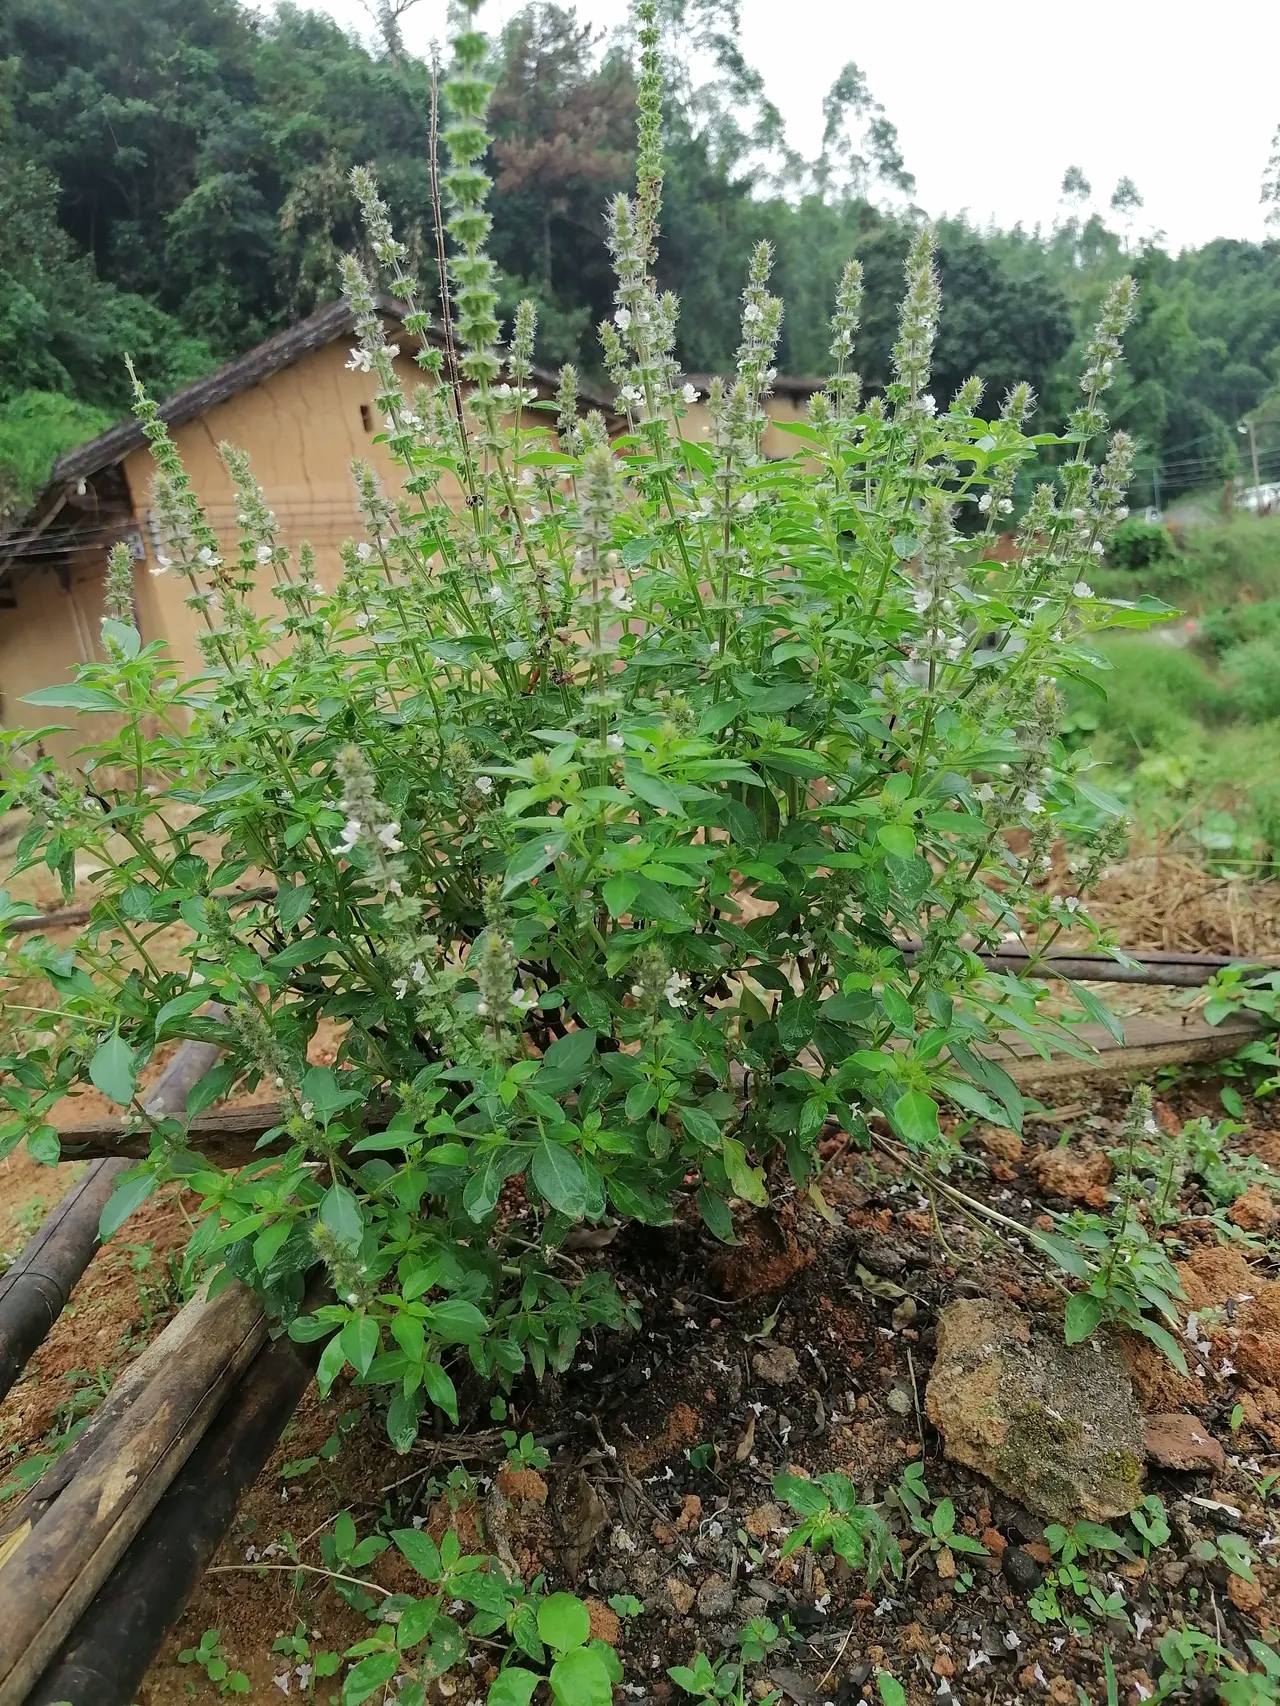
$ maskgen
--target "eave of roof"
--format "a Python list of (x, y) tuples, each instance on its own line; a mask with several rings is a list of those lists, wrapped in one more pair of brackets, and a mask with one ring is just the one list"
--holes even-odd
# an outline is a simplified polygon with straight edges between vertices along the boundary
[[(352, 311), (343, 298), (318, 310), (306, 319), (272, 336), (240, 357), (178, 391), (159, 406), (160, 416), (171, 429), (182, 425), (354, 330)], [(57, 459), (46, 488), (65, 486), (87, 478), (122, 460), (146, 441), (138, 421), (128, 418), (94, 439)], [(613, 398), (580, 386), (581, 397), (592, 406), (613, 412)], [(403, 320), (406, 309), (392, 297), (381, 297), (378, 305), (386, 317)], [(554, 392), (559, 379), (547, 369), (534, 368), (533, 375), (540, 385)], [(433, 325), (425, 335), (432, 343), (443, 344), (443, 331)], [(34, 508), (38, 509), (44, 497), (43, 491)]]

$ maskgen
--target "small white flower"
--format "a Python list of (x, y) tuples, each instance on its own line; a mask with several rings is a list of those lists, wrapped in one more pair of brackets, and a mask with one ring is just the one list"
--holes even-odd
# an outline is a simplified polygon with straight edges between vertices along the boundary
[(410, 975), (417, 984), (421, 986), (426, 983), (426, 969), (422, 959), (417, 959), (410, 965)]
[(402, 1001), (405, 999), (408, 989), (408, 979), (402, 976), (394, 981), (392, 987), (397, 1000)]
[(508, 399), (513, 395), (511, 385), (507, 383), (502, 383), (492, 387), (491, 391), (491, 395), (504, 400)]
[(399, 356), (400, 352), (400, 346), (393, 343), (387, 343), (384, 348), (384, 352), (387, 357), (393, 359)]
[(163, 553), (157, 552), (155, 564), (149, 568), (152, 576), (160, 576), (168, 572), (171, 567), (171, 559)]
[(345, 365), (348, 370), (354, 371), (367, 372), (371, 371), (372, 361), (370, 353), (360, 348), (351, 348), (349, 359)]
[(210, 568), (222, 567), (222, 557), (211, 547), (207, 545), (201, 547), (198, 553), (198, 561), (204, 566)]
[(362, 831), (362, 825), (359, 819), (350, 816), (344, 825), (339, 845), (340, 851), (347, 853), (352, 850), (360, 838)]
[(489, 1012), (488, 1004), (481, 998), (476, 1004), (476, 1012), (478, 1016), (487, 1017)]
[(763, 310), (757, 303), (749, 302), (744, 307), (742, 318), (744, 322), (749, 325), (760, 323), (763, 319)]
[(273, 1677), (274, 1684), (286, 1697), (290, 1692), (290, 1677), (287, 1671)]
[(609, 602), (618, 610), (625, 613), (633, 610), (635, 606), (635, 601), (625, 588), (614, 587), (609, 594)]
[(632, 314), (626, 307), (618, 307), (613, 316), (616, 327), (621, 331), (627, 330), (632, 322)]
[(997, 507), (1000, 514), (1008, 515), (1013, 512), (1013, 503), (1011, 499), (1007, 498), (1002, 498), (999, 502)]
[(493, 792), (494, 784), (492, 777), (482, 774), (476, 778), (474, 784), (476, 791), (485, 796), (489, 795)]
[(691, 383), (686, 383), (682, 388), (681, 395), (685, 404), (690, 406), (696, 403), (699, 398), (699, 393), (696, 387)]
[(992, 495), (990, 491), (985, 491), (978, 501), (978, 508), (981, 513), (986, 514), (990, 512), (992, 505)]
[(1102, 541), (1094, 541), (1091, 547), (1092, 553), (1101, 558), (1105, 553), (1105, 547)]
[(1127, 505), (1119, 505), (1115, 510), (1114, 514), (1117, 521), (1121, 521), (1127, 518), (1130, 512)]
[(919, 406), (922, 412), (928, 416), (933, 417), (937, 412), (937, 403), (933, 395), (926, 393), (919, 400)]
[(400, 822), (396, 821), (382, 825), (377, 832), (378, 838), (387, 852), (392, 853), (404, 852), (404, 848), (399, 839)]
[(501, 605), (504, 601), (504, 596), (502, 588), (495, 583), (489, 590), (486, 596), (487, 600), (496, 605)]
[(539, 998), (535, 992), (523, 990), (517, 990), (512, 993), (509, 999), (510, 1006), (516, 1013), (526, 1013), (536, 1006)]
[(1087, 582), (1080, 580), (1073, 587), (1073, 595), (1083, 600), (1088, 600), (1094, 597), (1093, 590)]
[(1063, 903), (1066, 910), (1070, 913), (1074, 913), (1078, 908), (1080, 904), (1079, 898), (1075, 896), (1068, 896)]
[(930, 607), (933, 597), (932, 593), (928, 588), (918, 587), (913, 594), (913, 605), (916, 612), (921, 615)]
[(690, 977), (678, 971), (672, 971), (664, 987), (664, 996), (668, 1003), (674, 1007), (682, 1007), (688, 1005), (688, 999), (684, 992), (690, 987)]
[(1029, 790), (1024, 794), (1022, 804), (1023, 810), (1032, 815), (1042, 812), (1044, 808), (1041, 798), (1034, 790)]
[(370, 562), (373, 556), (373, 549), (370, 543), (366, 541), (361, 541), (356, 546), (355, 553), (357, 560), (363, 564)]
[(314, 596), (324, 596), (325, 590), (321, 581), (317, 580), (312, 583), (311, 591)]
[(362, 630), (369, 628), (371, 619), (368, 614), (362, 612), (356, 618), (356, 627)]
[(256, 553), (256, 559), (259, 564), (269, 564), (273, 559), (273, 548), (268, 544), (264, 543), (258, 546)]
[(632, 408), (640, 404), (643, 400), (643, 393), (639, 388), (630, 384), (621, 387), (617, 394), (617, 401), (626, 408)]
[(607, 737), (606, 744), (609, 751), (619, 753), (624, 750), (624, 741), (622, 736), (617, 734), (611, 734)]
[(976, 798), (983, 803), (992, 803), (995, 799), (995, 790), (990, 783), (984, 782), (975, 789)]

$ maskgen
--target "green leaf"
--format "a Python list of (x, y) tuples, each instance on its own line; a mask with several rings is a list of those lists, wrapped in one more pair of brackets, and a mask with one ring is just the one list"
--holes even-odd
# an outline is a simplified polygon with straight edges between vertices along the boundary
[(559, 1706), (612, 1706), (612, 1682), (601, 1654), (587, 1648), (579, 1647), (567, 1653), (553, 1665), (550, 1675), (552, 1693)]
[(111, 1100), (122, 1106), (128, 1106), (133, 1097), (135, 1088), (134, 1054), (127, 1043), (116, 1033), (99, 1047), (90, 1062), (89, 1075), (93, 1085)]
[(735, 1194), (756, 1206), (763, 1207), (767, 1206), (769, 1199), (762, 1171), (747, 1164), (744, 1146), (736, 1139), (725, 1136), (721, 1145), (722, 1157), (731, 1187)]
[(360, 1706), (396, 1674), (400, 1667), (400, 1656), (396, 1652), (371, 1654), (360, 1660), (347, 1675), (343, 1682), (342, 1706)]
[(529, 1175), (535, 1187), (552, 1208), (574, 1219), (582, 1217), (587, 1207), (586, 1183), (582, 1168), (576, 1156), (566, 1146), (542, 1140), (534, 1149), (530, 1164)]
[(636, 893), (630, 909), (634, 914), (687, 927), (693, 923), (689, 916), (670, 894), (661, 885), (650, 878), (641, 875), (630, 879), (635, 883)]
[(571, 1088), (580, 1082), (596, 1052), (597, 1033), (590, 1028), (573, 1031), (558, 1039), (546, 1050), (538, 1079), (540, 1087), (546, 1089), (545, 1079), (553, 1077), (564, 1082), (565, 1088)]
[(282, 888), (277, 895), (276, 910), (282, 926), (286, 930), (292, 930), (306, 913), (313, 901), (313, 890), (310, 884), (303, 883), (295, 887)]
[[(54, 1127), (44, 1124), (29, 1135), (26, 1144), (27, 1150), (33, 1160), (42, 1165), (53, 1166), (59, 1162), (61, 1155), (61, 1147), (59, 1135)], [(15, 1131), (15, 1142), (22, 1128), (18, 1127)]]
[(1181, 1346), (1165, 1327), (1151, 1318), (1144, 1316), (1136, 1323), (1138, 1330), (1160, 1349), (1177, 1370), (1185, 1376), (1188, 1372), (1185, 1354)]
[(1090, 1337), (1096, 1330), (1102, 1320), (1103, 1308), (1102, 1301), (1088, 1292), (1075, 1294), (1069, 1299), (1066, 1309), (1064, 1322), (1066, 1343), (1070, 1345), (1079, 1343)]
[(102, 1209), (99, 1222), (99, 1239), (105, 1243), (124, 1223), (156, 1190), (158, 1181), (153, 1173), (145, 1173), (121, 1181), (116, 1187)]
[(1124, 1043), (1124, 1031), (1122, 1022), (1095, 993), (1082, 983), (1077, 983), (1072, 985), (1072, 993), (1092, 1022), (1102, 1025), (1117, 1043)]
[(877, 1689), (883, 1706), (907, 1706), (907, 1698), (902, 1684), (888, 1672), (878, 1671), (876, 1675)]
[(474, 1344), (478, 1342), (488, 1328), (486, 1317), (473, 1303), (461, 1298), (449, 1298), (429, 1307), (427, 1318), (433, 1330), (448, 1343)]
[(548, 868), (568, 845), (568, 835), (548, 836), (539, 836), (525, 843), (511, 855), (506, 868), (502, 893), (506, 897)]
[[(397, 1646), (402, 1651), (407, 1651), (418, 1644), (429, 1635), (440, 1614), (435, 1600), (416, 1600), (402, 1611), (396, 1633)], [(399, 1698), (403, 1701), (403, 1691)]]
[(435, 1542), (427, 1532), (411, 1529), (400, 1529), (391, 1532), (392, 1542), (419, 1576), (433, 1584), (439, 1581), (442, 1568), (440, 1554)]
[(687, 1135), (696, 1142), (712, 1149), (717, 1148), (721, 1141), (721, 1131), (715, 1120), (701, 1108), (681, 1106), (680, 1111), (681, 1122)]
[[(397, 1389), (388, 1407), (386, 1424), (388, 1436), (395, 1450), (401, 1454), (407, 1453), (416, 1441), (419, 1429), (420, 1406), (416, 1398), (408, 1398), (402, 1389)], [(401, 1630), (399, 1645), (406, 1646)]]
[(421, 1370), (424, 1387), (430, 1400), (446, 1414), (456, 1428), (458, 1422), (457, 1394), (452, 1379), (438, 1364), (426, 1363)]
[(567, 1592), (557, 1592), (544, 1599), (537, 1610), (538, 1633), (543, 1642), (555, 1651), (564, 1652), (571, 1648), (584, 1646), (590, 1636), (590, 1615), (586, 1606), (577, 1596)]
[(703, 1185), (697, 1193), (697, 1202), (701, 1216), (711, 1232), (721, 1242), (731, 1245), (737, 1242), (732, 1215), (722, 1196)]
[(342, 1348), (341, 1335), (337, 1335), (325, 1345), (317, 1367), (317, 1383), (321, 1398), (326, 1397), (333, 1383), (346, 1365), (345, 1353)]
[(347, 1361), (363, 1376), (367, 1374), (379, 1347), (380, 1332), (377, 1320), (362, 1312), (348, 1320), (340, 1336), (342, 1348)]
[(364, 1230), (362, 1214), (358, 1200), (348, 1188), (342, 1185), (335, 1184), (330, 1187), (322, 1201), (319, 1212), (319, 1220), (346, 1248), (353, 1249), (359, 1246)]
[(677, 817), (685, 816), (682, 803), (672, 787), (665, 781), (645, 771), (638, 761), (628, 760), (624, 767), (624, 775), (626, 784), (633, 794), (659, 810)]
[(890, 1120), (899, 1136), (912, 1148), (921, 1149), (938, 1144), (941, 1138), (937, 1107), (931, 1097), (920, 1091), (909, 1091), (900, 1097), (888, 1111)]
[(161, 1040), (162, 1032), (167, 1024), (184, 1019), (205, 1003), (208, 999), (208, 991), (201, 986), (182, 993), (163, 1004), (155, 1015), (154, 1028), (157, 1041)]
[(105, 690), (77, 683), (72, 683), (36, 690), (22, 697), (22, 703), (45, 707), (73, 709), (80, 711), (119, 712), (125, 708), (115, 695)]
[(334, 1115), (346, 1107), (365, 1100), (365, 1092), (358, 1088), (341, 1086), (332, 1070), (326, 1066), (311, 1066), (303, 1076), (301, 1086), (301, 1099), (312, 1104), (315, 1116), (326, 1127)]
[(487, 1699), (487, 1706), (529, 1706), (532, 1695), (542, 1678), (533, 1672), (518, 1666), (509, 1666), (500, 1671), (490, 1687)]
[(622, 916), (629, 911), (639, 891), (639, 878), (629, 875), (618, 875), (607, 880), (603, 886), (602, 893), (611, 916), (616, 919)]
[(232, 1088), (238, 1075), (238, 1069), (233, 1063), (219, 1063), (201, 1077), (189, 1092), (186, 1101), (186, 1113), (193, 1118), (224, 1097)]
[(890, 854), (902, 859), (912, 858), (916, 849), (916, 838), (913, 830), (909, 825), (901, 823), (888, 823), (881, 825), (877, 832), (877, 840)]

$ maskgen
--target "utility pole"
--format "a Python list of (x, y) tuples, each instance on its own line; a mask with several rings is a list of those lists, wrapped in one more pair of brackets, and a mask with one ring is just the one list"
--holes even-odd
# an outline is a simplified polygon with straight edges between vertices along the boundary
[(1159, 515), (1162, 511), (1160, 485), (1160, 464), (1158, 458), (1153, 462), (1152, 473), (1153, 497), (1153, 506)]
[(1254, 493), (1255, 497), (1254, 512), (1259, 519), (1262, 515), (1262, 502), (1255, 428), (1252, 417), (1247, 417), (1238, 424), (1238, 432), (1248, 434), (1250, 446)]

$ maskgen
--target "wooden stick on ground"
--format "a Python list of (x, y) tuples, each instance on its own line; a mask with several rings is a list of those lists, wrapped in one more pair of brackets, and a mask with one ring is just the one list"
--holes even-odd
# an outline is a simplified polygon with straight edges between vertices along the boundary
[[(102, 1146), (91, 1152), (99, 1157), (62, 1199), (0, 1280), (0, 1398), (4, 1397), (65, 1306), (98, 1246), (99, 1219), (119, 1175), (134, 1157), (124, 1145)], [(190, 1089), (216, 1061), (220, 1051), (214, 1045), (187, 1041), (179, 1048), (146, 1098), (145, 1107), (155, 1115), (182, 1112)]]
[(199, 1294), (165, 1331), (182, 1354), (158, 1356), (156, 1370), (51, 1503), (43, 1511), (35, 1501), (23, 1522), (0, 1542), (0, 1599), (5, 1609), (0, 1631), (0, 1706), (20, 1706), (203, 1435), (225, 1397), (264, 1342), (266, 1326), (259, 1300), (235, 1281), (210, 1301)]

